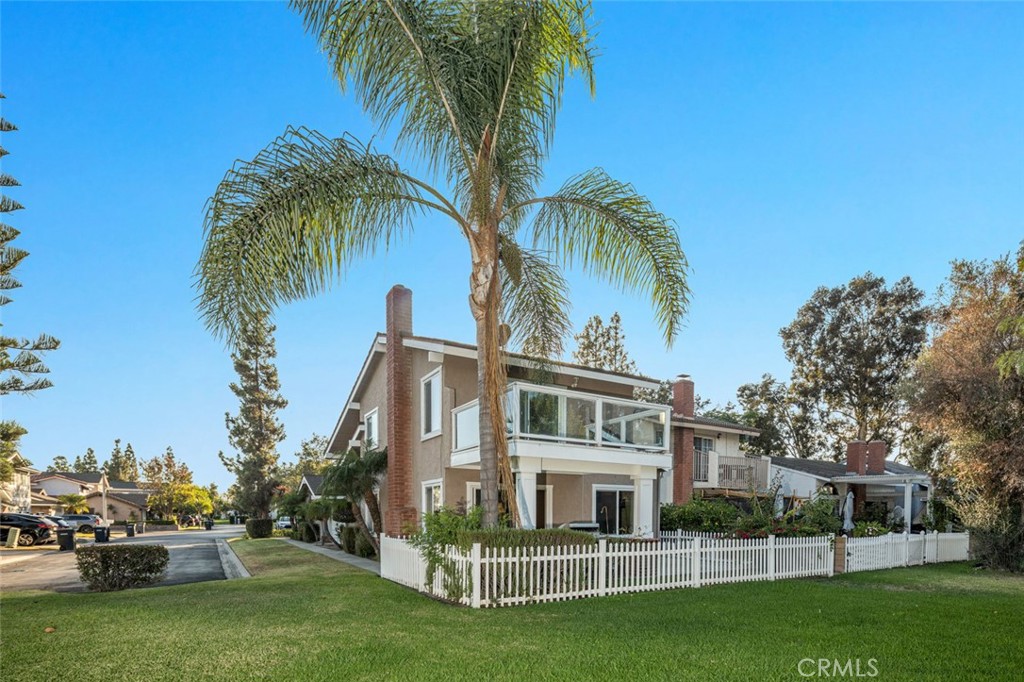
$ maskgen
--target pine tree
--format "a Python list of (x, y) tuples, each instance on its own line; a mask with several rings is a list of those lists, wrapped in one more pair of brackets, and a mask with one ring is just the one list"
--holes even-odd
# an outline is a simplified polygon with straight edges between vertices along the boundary
[(139, 483), (140, 473), (139, 464), (132, 445), (129, 441), (125, 447), (124, 456), (126, 477), (120, 480)]
[(238, 346), (232, 357), (240, 381), (229, 386), (241, 403), (237, 416), (224, 415), (230, 444), (239, 454), (231, 457), (218, 453), (227, 470), (237, 475), (237, 490), (234, 501), (239, 509), (257, 518), (268, 517), (273, 496), (278, 483), (278, 455), (276, 447), (285, 437), (284, 427), (274, 414), (288, 404), (279, 393), (280, 385), (276, 368), (273, 362), (276, 352), (273, 336), (275, 329), (264, 314), (245, 325), (240, 332)]
[(625, 335), (622, 330), (620, 314), (615, 311), (606, 326), (600, 316), (595, 315), (590, 318), (580, 333), (575, 336), (577, 347), (573, 354), (574, 363), (608, 371), (636, 374), (637, 370), (636, 364), (630, 359), (625, 346)]
[(122, 451), (120, 444), (121, 439), (115, 439), (114, 446), (109, 460), (103, 465), (103, 469), (110, 481), (137, 481), (138, 477), (138, 466), (131, 444), (127, 445), (126, 449)]
[(71, 466), (66, 457), (62, 455), (58, 455), (53, 458), (51, 465), (47, 467), (46, 472), (67, 472), (71, 471)]
[[(52, 383), (44, 375), (50, 371), (42, 362), (40, 354), (59, 348), (59, 341), (51, 336), (42, 333), (35, 339), (12, 337), (0, 334), (0, 395), (15, 393), (27, 394), (50, 387)], [(0, 221), (0, 306), (5, 306), (13, 301), (5, 293), (22, 286), (13, 276), (13, 271), (23, 259), (29, 255), (27, 251), (11, 246), (11, 242), (20, 234), (18, 230)], [(10, 213), (25, 208), (20, 203), (0, 193), (0, 214)], [(10, 175), (0, 172), (0, 187), (17, 187), (20, 183)], [(18, 129), (0, 116), (0, 132), (11, 132)], [(7, 155), (7, 151), (0, 146), (0, 158)], [(0, 99), (5, 98), (0, 92)]]
[(154, 490), (149, 499), (149, 506), (164, 518), (168, 517), (177, 509), (188, 502), (193, 484), (192, 472), (186, 464), (177, 460), (172, 448), (168, 446), (164, 454), (143, 462), (142, 469), (148, 487)]
[(84, 455), (76, 457), (72, 466), (73, 471), (77, 473), (95, 472), (101, 470), (94, 451), (92, 448), (88, 448)]

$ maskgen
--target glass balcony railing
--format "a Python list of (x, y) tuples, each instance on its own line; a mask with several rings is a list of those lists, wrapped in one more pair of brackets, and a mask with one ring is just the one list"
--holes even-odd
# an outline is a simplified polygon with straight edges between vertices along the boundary
[[(507, 433), (511, 439), (531, 439), (651, 451), (667, 451), (666, 430), (668, 426), (670, 408), (666, 406), (596, 396), (586, 393), (513, 381), (509, 388), (506, 400)], [(453, 410), (455, 451), (479, 446), (479, 408), (476, 400)]]

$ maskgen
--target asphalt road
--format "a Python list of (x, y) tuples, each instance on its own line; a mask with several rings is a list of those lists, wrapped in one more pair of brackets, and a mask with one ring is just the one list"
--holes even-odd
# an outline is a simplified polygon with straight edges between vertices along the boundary
[[(170, 585), (204, 581), (225, 579), (215, 540), (240, 536), (244, 531), (244, 525), (231, 526), (217, 526), (213, 531), (202, 531), (198, 530), (148, 533), (131, 538), (115, 534), (110, 544), (161, 544), (167, 547), (169, 552), (169, 562), (165, 578), (157, 585)], [(33, 558), (8, 564), (0, 564), (0, 591), (47, 590), (62, 592), (86, 591), (86, 587), (79, 578), (73, 552), (43, 551), (35, 550)]]

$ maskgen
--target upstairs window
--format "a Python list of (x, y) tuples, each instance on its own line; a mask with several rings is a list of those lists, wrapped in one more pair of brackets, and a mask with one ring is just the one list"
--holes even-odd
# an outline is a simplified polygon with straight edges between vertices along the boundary
[(439, 368), (426, 376), (421, 381), (421, 434), (424, 439), (440, 434), (441, 430), (441, 370)]
[(378, 413), (376, 408), (365, 415), (364, 422), (364, 449), (369, 450), (378, 449), (379, 444)]

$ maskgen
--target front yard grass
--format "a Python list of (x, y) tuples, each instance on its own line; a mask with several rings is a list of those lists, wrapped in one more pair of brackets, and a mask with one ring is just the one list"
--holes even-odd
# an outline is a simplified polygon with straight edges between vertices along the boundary
[(75, 651), (75, 680), (294, 680), (601, 679), (800, 680), (797, 665), (804, 658), (862, 659), (861, 671), (875, 658), (879, 680), (1020, 679), (1024, 664), (1024, 578), (976, 571), (965, 564), (953, 564), (856, 574), (826, 579), (750, 583), (481, 611), (444, 605), (359, 570), (275, 540), (247, 540), (231, 543), (254, 578), (101, 594), (12, 593), (0, 596), (0, 666), (4, 679), (26, 682), (57, 677), (66, 651)]

